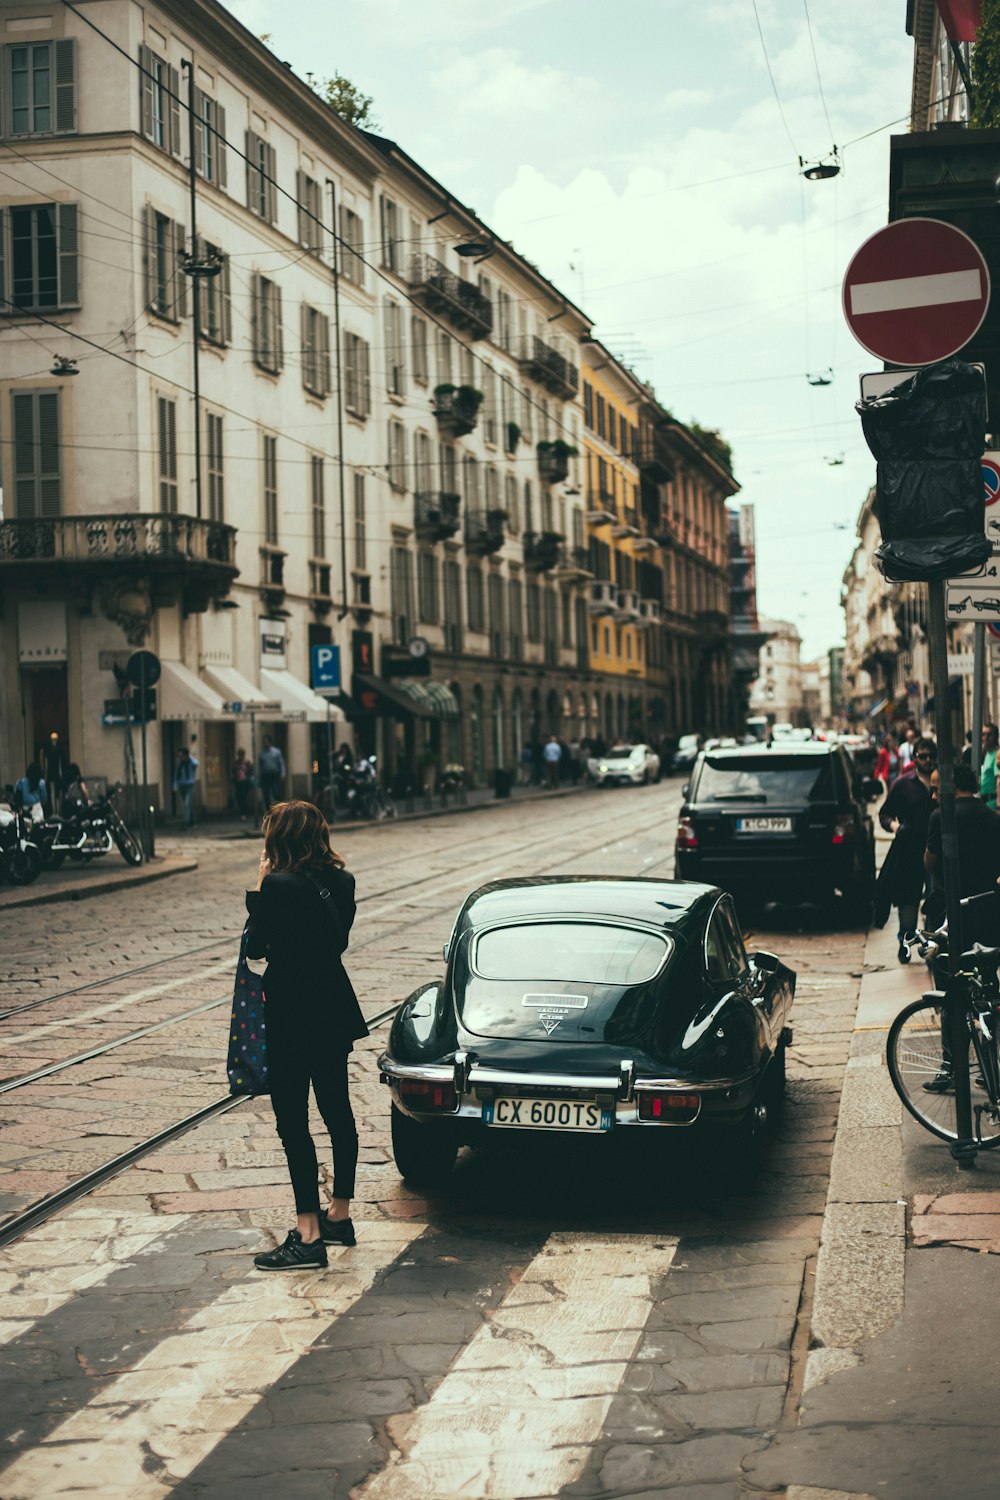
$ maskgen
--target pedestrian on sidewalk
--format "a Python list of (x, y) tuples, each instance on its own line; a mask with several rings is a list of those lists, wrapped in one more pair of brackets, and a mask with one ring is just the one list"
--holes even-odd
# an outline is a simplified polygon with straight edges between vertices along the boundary
[(560, 774), (560, 765), (562, 757), (562, 748), (556, 736), (550, 735), (544, 747), (543, 754), (547, 779), (549, 789), (558, 789)]
[(931, 775), (938, 759), (934, 740), (922, 737), (915, 741), (912, 773), (899, 775), (878, 812), (879, 821), (883, 829), (894, 834), (893, 843), (888, 852), (877, 882), (875, 905), (876, 925), (885, 926), (891, 907), (896, 907), (898, 914), (898, 958), (900, 963), (909, 963), (910, 953), (905, 940), (916, 931), (918, 909), (925, 882), (924, 854), (930, 817), (934, 807), (931, 791)]
[(886, 792), (890, 789), (899, 774), (900, 766), (897, 743), (894, 736), (887, 733), (877, 756), (873, 774), (874, 778), (882, 783)]
[(237, 811), (241, 821), (247, 821), (250, 795), (253, 785), (252, 767), (243, 748), (238, 748), (231, 772)]
[(48, 791), (38, 763), (34, 761), (28, 765), (24, 776), (18, 779), (14, 788), (14, 796), (15, 806), (19, 807), (28, 819), (33, 822), (38, 822), (43, 820), (48, 797)]
[(982, 735), (982, 758), (980, 784), (981, 795), (987, 806), (996, 811), (997, 807), (997, 752), (1000, 741), (1000, 733), (996, 724), (991, 723), (984, 725)]
[(285, 760), (280, 748), (274, 744), (270, 737), (265, 735), (262, 740), (262, 746), (258, 760), (259, 777), (265, 812), (269, 810), (278, 800), (282, 793), (286, 770)]
[(69, 772), (70, 764), (67, 749), (62, 743), (58, 732), (52, 731), (43, 752), (45, 778), (51, 801), (52, 813), (58, 813), (62, 797), (69, 780)]
[(534, 754), (531, 744), (526, 742), (520, 751), (518, 769), (518, 780), (521, 785), (531, 784), (534, 760)]
[[(268, 960), (263, 977), (270, 1094), (277, 1130), (285, 1152), (295, 1201), (296, 1225), (277, 1249), (255, 1256), (255, 1266), (264, 1271), (311, 1269), (327, 1265), (326, 1244), (353, 1246), (356, 1241), (349, 1207), (355, 1188), (358, 1139), (348, 1091), (348, 1059), (355, 1041), (369, 1034), (342, 959), (355, 914), (355, 881), (329, 843), (329, 830), (321, 811), (311, 803), (295, 800), (275, 804), (264, 817), (264, 840), (256, 890), (246, 892), (249, 920), (246, 947), (247, 958)], [(332, 1143), (334, 1163), (332, 1203), (328, 1212), (321, 1211), (316, 1150), (308, 1127), (310, 1083)]]
[(187, 830), (193, 828), (195, 823), (193, 803), (199, 763), (187, 746), (182, 746), (178, 751), (172, 789), (180, 796), (182, 805), (182, 826)]

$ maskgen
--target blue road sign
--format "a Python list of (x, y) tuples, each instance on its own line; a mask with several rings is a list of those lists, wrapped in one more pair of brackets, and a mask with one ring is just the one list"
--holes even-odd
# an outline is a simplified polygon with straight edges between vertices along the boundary
[(1000, 498), (1000, 465), (995, 454), (991, 454), (984, 457), (981, 462), (981, 466), (985, 492), (985, 501), (988, 508), (994, 505)]
[(339, 647), (335, 645), (313, 645), (311, 649), (311, 686), (316, 693), (339, 694), (341, 683), (340, 656)]

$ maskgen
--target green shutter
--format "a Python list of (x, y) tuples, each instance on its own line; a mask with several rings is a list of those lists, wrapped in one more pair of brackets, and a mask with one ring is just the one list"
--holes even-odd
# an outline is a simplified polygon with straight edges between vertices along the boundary
[(32, 519), (37, 514), (36, 499), (35, 397), (32, 393), (15, 392), (12, 399), (13, 431), (13, 457), (15, 504), (15, 516), (19, 519)]
[(371, 391), (369, 345), (364, 341), (360, 341), (358, 346), (359, 354), (359, 387), (361, 395), (360, 408), (361, 415), (368, 416), (371, 410)]
[(155, 214), (151, 205), (147, 203), (143, 208), (142, 261), (144, 303), (146, 311), (154, 309), (156, 289), (155, 285), (156, 267), (155, 244)]
[(215, 118), (214, 145), (216, 180), (218, 187), (223, 190), (227, 188), (227, 147), (225, 110), (220, 106), (216, 105)]
[(141, 134), (147, 139), (151, 140), (153, 135), (153, 105), (154, 97), (152, 69), (153, 57), (150, 49), (144, 45), (140, 45), (139, 52), (140, 118)]
[(182, 148), (180, 112), (180, 76), (178, 70), (171, 66), (168, 70), (169, 99), (168, 104), (168, 145), (170, 153), (175, 156), (182, 156)]
[(59, 392), (53, 391), (40, 393), (37, 397), (38, 409), (38, 450), (40, 502), (39, 515), (47, 518), (61, 515), (60, 437), (59, 424)]
[(174, 253), (173, 283), (174, 287), (173, 308), (173, 315), (178, 321), (187, 316), (187, 277), (184, 267), (184, 259), (186, 252), (186, 242), (185, 227), (177, 222), (172, 224)]
[(257, 212), (257, 202), (255, 198), (254, 187), (256, 172), (255, 165), (256, 155), (255, 151), (256, 137), (254, 133), (248, 130), (245, 134), (246, 199), (248, 208), (253, 212)]
[(310, 327), (309, 308), (304, 301), (300, 306), (300, 330), (302, 382), (305, 389), (312, 390), (316, 384), (314, 351), (311, 346), (310, 337)]
[(261, 327), (262, 323), (261, 310), (261, 274), (255, 270), (252, 274), (251, 293), (251, 342), (254, 360), (259, 366), (262, 362), (261, 353)]
[(75, 81), (75, 39), (62, 39), (54, 42), (54, 64), (55, 132), (73, 132), (76, 128)]
[(200, 176), (200, 169), (203, 156), (204, 123), (202, 113), (202, 102), (205, 96), (202, 90), (195, 88), (193, 92), (195, 116), (194, 123), (194, 146), (195, 170)]
[(284, 360), (283, 329), (282, 300), (282, 290), (275, 282), (274, 287), (274, 315), (275, 331), (274, 370), (279, 371), (283, 368)]
[(78, 260), (78, 210), (76, 204), (65, 203), (57, 205), (58, 275), (58, 300), (60, 307), (74, 307), (80, 304)]
[(222, 340), (228, 346), (232, 341), (232, 317), (230, 283), (230, 265), (229, 256), (225, 255), (223, 259), (222, 270), (220, 274), (222, 306)]
[(277, 219), (276, 164), (276, 157), (275, 148), (267, 144), (265, 148), (266, 188), (267, 218), (271, 224), (275, 224)]
[(331, 393), (332, 387), (329, 338), (330, 340), (330, 326), (329, 319), (321, 314), (318, 319), (319, 333), (318, 367), (320, 392), (325, 397)]
[(308, 223), (305, 198), (306, 192), (306, 174), (299, 168), (296, 173), (297, 238), (300, 244), (307, 247), (309, 243), (307, 225)]

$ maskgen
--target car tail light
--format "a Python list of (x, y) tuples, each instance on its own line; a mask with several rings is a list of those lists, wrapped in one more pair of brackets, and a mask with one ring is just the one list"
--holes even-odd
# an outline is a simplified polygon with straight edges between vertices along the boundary
[(449, 1082), (433, 1082), (409, 1079), (401, 1079), (398, 1084), (401, 1101), (419, 1112), (454, 1112), (457, 1106), (458, 1098), (454, 1084)]
[(835, 823), (832, 836), (832, 844), (841, 844), (854, 841), (855, 836), (855, 829), (852, 819), (840, 819)]
[(700, 1108), (700, 1096), (696, 1094), (680, 1093), (672, 1091), (659, 1092), (652, 1090), (639, 1090), (636, 1095), (638, 1103), (638, 1114), (640, 1119), (654, 1122), (679, 1123), (688, 1123), (696, 1117)]
[(687, 817), (681, 817), (678, 822), (676, 842), (678, 848), (694, 849), (698, 848), (698, 839), (691, 819)]

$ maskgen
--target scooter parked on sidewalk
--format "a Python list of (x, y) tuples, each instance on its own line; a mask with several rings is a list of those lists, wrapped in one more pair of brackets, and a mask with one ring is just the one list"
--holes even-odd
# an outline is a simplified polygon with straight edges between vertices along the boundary
[(121, 787), (117, 786), (87, 804), (78, 804), (76, 811), (70, 816), (45, 819), (34, 827), (33, 836), (41, 850), (41, 856), (46, 869), (58, 869), (67, 858), (77, 862), (86, 862), (109, 853), (116, 845), (127, 865), (138, 866), (143, 862), (142, 848), (117, 811), (114, 800)]

